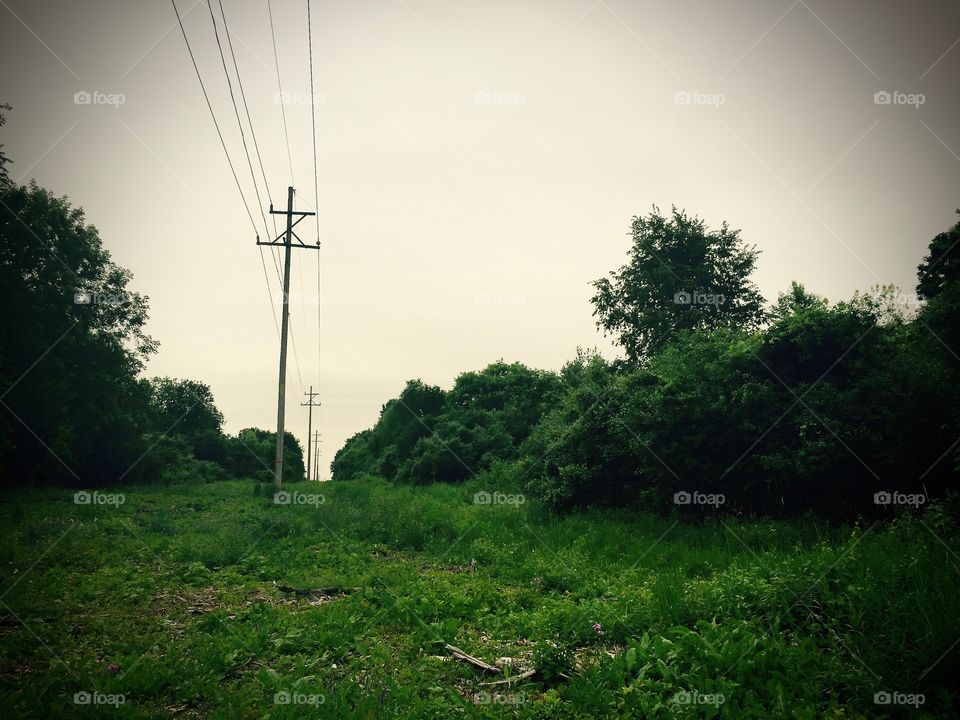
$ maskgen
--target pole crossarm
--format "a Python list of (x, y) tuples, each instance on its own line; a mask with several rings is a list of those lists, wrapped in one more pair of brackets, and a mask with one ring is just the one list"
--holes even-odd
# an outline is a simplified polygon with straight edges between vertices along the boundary
[[(289, 213), (285, 212), (275, 211), (271, 209), (271, 214), (285, 215), (289, 216), (294, 215), (301, 215), (298, 219), (290, 224), (290, 234), (297, 239), (298, 244), (290, 246), (308, 249), (319, 249), (320, 245), (319, 241), (316, 245), (308, 245), (302, 241), (296, 233), (292, 231), (292, 228), (302, 221), (305, 217), (315, 215), (315, 213), (309, 212), (299, 213), (293, 212)], [(261, 245), (285, 247), (288, 242), (283, 238), (288, 235), (286, 230), (272, 241), (268, 242), (261, 242), (257, 236), (257, 245)]]

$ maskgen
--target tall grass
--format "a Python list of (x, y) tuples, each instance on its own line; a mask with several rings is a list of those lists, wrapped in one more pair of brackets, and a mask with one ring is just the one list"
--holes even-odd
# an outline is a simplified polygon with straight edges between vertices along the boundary
[[(783, 521), (708, 518), (696, 524), (646, 514), (593, 510), (562, 517), (547, 513), (528, 497), (522, 504), (475, 504), (475, 492), (515, 493), (490, 474), (463, 486), (396, 487), (374, 478), (352, 483), (293, 485), (285, 490), (314, 498), (311, 503), (276, 504), (271, 488), (241, 483), (126, 488), (122, 505), (75, 505), (72, 493), (50, 490), (14, 494), (0, 500), (0, 616), (0, 702), (13, 717), (93, 716), (105, 709), (73, 704), (75, 692), (123, 693), (127, 702), (109, 711), (118, 717), (301, 717), (733, 717), (952, 717), (959, 712), (954, 671), (960, 626), (959, 535), (950, 514), (939, 510), (876, 525), (830, 526), (811, 518)], [(538, 674), (491, 697), (472, 667), (448, 659), (442, 643), (452, 643), (491, 662), (504, 655)], [(324, 704), (306, 707), (274, 703), (277, 691), (324, 698)], [(297, 595), (287, 588), (343, 588), (328, 598)], [(899, 692), (914, 705), (876, 704), (876, 693)]]

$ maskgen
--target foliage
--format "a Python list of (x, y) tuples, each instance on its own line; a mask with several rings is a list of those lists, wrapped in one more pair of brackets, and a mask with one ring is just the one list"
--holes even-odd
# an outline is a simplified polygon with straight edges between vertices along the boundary
[[(473, 504), (471, 486), (439, 484), (419, 488), (373, 480), (289, 486), (291, 492), (324, 494), (324, 503), (283, 505), (251, 492), (247, 482), (200, 484), (195, 479), (169, 486), (123, 486), (123, 504), (74, 504), (72, 490), (14, 490), (0, 506), (0, 560), (15, 579), (4, 586), (8, 617), (0, 634), (0, 697), (6, 717), (162, 717), (175, 711), (199, 717), (519, 718), (529, 720), (584, 718), (859, 718), (887, 716), (874, 695), (885, 691), (924, 695), (923, 705), (893, 707), (892, 717), (951, 718), (960, 712), (951, 648), (960, 614), (960, 574), (946, 547), (958, 547), (956, 503), (875, 527), (825, 523), (814, 518), (686, 523), (625, 510), (577, 511), (561, 517), (547, 515), (533, 500), (514, 507)], [(508, 657), (517, 665), (497, 677), (446, 657), (447, 642), (489, 663)], [(75, 692), (123, 693), (126, 702), (117, 708), (76, 706)], [(317, 697), (317, 705), (277, 703), (276, 692)], [(508, 686), (487, 686), (528, 669), (540, 672)], [(326, 588), (329, 595), (299, 595), (284, 588)], [(491, 471), (482, 479), (492, 491), (506, 481)]]
[(157, 429), (163, 432), (172, 432), (198, 442), (206, 433), (220, 433), (224, 419), (222, 414), (215, 406), (213, 395), (208, 385), (193, 380), (178, 380), (162, 377), (150, 381), (153, 420)]
[[(4, 150), (4, 145), (0, 142), (0, 188), (10, 183), (9, 172), (7, 166), (13, 162), (6, 154)], [(0, 103), (0, 128), (6, 123), (6, 114), (2, 111), (9, 111), (13, 108), (8, 104), (4, 103)]]
[(85, 224), (84, 212), (34, 184), (28, 187), (7, 184), (0, 187), (0, 301), (9, 311), (0, 330), (0, 384), (8, 389), (3, 397), (4, 413), (0, 423), (0, 467), (7, 482), (84, 484), (107, 481), (115, 482), (129, 470), (145, 448), (141, 437), (148, 427), (146, 389), (136, 378), (156, 344), (144, 331), (148, 299), (128, 289), (132, 274), (112, 262), (95, 228)]
[(491, 466), (494, 461), (513, 459), (546, 410), (554, 403), (561, 384), (555, 374), (530, 369), (519, 363), (496, 362), (481, 371), (460, 374), (449, 393), (418, 380), (408, 382), (400, 396), (386, 403), (374, 428), (353, 436), (336, 455), (332, 467), (334, 479), (343, 480), (374, 474), (404, 482), (419, 484), (439, 481), (460, 482)]
[[(229, 460), (228, 469), (237, 477), (253, 478), (272, 482), (276, 457), (276, 432), (268, 431), (256, 428), (248, 428), (240, 431), (235, 438), (229, 438), (228, 446)], [(302, 481), (305, 477), (304, 457), (302, 447), (297, 439), (288, 431), (284, 432), (283, 476), (291, 482)]]
[(655, 206), (648, 217), (634, 216), (632, 223), (632, 244), (627, 265), (592, 283), (596, 291), (592, 299), (598, 326), (616, 339), (631, 361), (644, 361), (684, 330), (711, 330), (721, 328), (748, 330), (758, 327), (763, 318), (763, 299), (750, 279), (759, 252), (743, 243), (738, 230), (731, 230), (725, 222), (719, 230), (708, 230), (702, 220), (673, 208), (670, 218), (663, 217)]
[[(955, 488), (960, 456), (955, 441), (960, 434), (960, 395), (944, 390), (960, 386), (958, 305), (960, 285), (951, 257), (958, 229), (936, 236), (921, 271), (918, 291), (929, 299), (917, 313), (904, 310), (898, 289), (886, 285), (833, 304), (796, 282), (770, 306), (762, 326), (749, 276), (756, 255), (726, 228), (714, 234), (676, 210), (669, 221), (655, 214), (636, 223), (631, 264), (614, 274), (617, 282), (600, 281), (597, 292), (610, 294), (597, 307), (602, 316), (630, 326), (621, 339), (629, 359), (611, 362), (583, 350), (556, 375), (498, 362), (478, 373), (463, 373), (448, 394), (432, 387), (429, 406), (412, 403), (430, 387), (412, 382), (399, 399), (388, 402), (377, 426), (352, 438), (334, 460), (335, 479), (378, 475), (405, 483), (461, 482), (495, 467), (516, 467), (528, 491), (556, 510), (587, 506), (630, 506), (703, 518), (705, 513), (795, 515), (812, 511), (832, 519), (888, 515), (892, 509), (874, 501), (878, 493), (900, 493), (932, 500)], [(734, 288), (730, 297), (742, 300), (709, 310), (681, 307), (696, 319), (685, 325), (652, 300), (670, 291), (673, 276), (695, 279), (712, 292)], [(716, 500), (708, 508), (679, 502), (696, 492)], [(636, 308), (619, 302), (636, 299)]]

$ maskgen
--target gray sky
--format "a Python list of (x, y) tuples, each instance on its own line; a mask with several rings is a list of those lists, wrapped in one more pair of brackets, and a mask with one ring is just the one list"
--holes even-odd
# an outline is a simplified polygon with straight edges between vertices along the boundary
[[(457, 374), (501, 359), (557, 370), (582, 345), (616, 353), (593, 326), (589, 283), (624, 262), (631, 216), (675, 204), (717, 226), (725, 219), (762, 251), (755, 280), (769, 300), (795, 279), (835, 301), (879, 283), (894, 283), (910, 294), (928, 241), (954, 221), (960, 187), (960, 2), (880, 0), (500, 1), (380, 0), (334, 3), (313, 1), (320, 220), (301, 222), (303, 240), (322, 239), (322, 319), (318, 333), (317, 252), (294, 252), (292, 286), (288, 427), (305, 443), (306, 415), (298, 394), (312, 384), (321, 390), (322, 471), (346, 438), (374, 422), (382, 404), (413, 377), (449, 388)], [(168, 0), (0, 0), (0, 100), (15, 106), (0, 137), (15, 162), (11, 175), (36, 181), (84, 208), (117, 263), (134, 271), (134, 288), (151, 298), (150, 332), (162, 345), (148, 373), (206, 381), (227, 419), (227, 431), (275, 425), (278, 339), (254, 233), (227, 164)], [(271, 195), (279, 208), (290, 182), (266, 0), (223, 0)], [(314, 206), (305, 1), (272, 0), (299, 210)], [(200, 70), (260, 233), (264, 232), (205, 1), (177, 0)], [(276, 269), (264, 253), (275, 301), (279, 295)], [(81, 92), (101, 93), (89, 105), (74, 102)], [(265, 212), (267, 200), (247, 131)]]

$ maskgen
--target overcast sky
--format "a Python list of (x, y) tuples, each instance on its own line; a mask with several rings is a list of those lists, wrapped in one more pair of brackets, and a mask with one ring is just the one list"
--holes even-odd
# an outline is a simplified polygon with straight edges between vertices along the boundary
[[(364, 0), (312, 2), (320, 214), (299, 224), (303, 240), (323, 243), (322, 250), (293, 252), (288, 428), (306, 443), (306, 411), (297, 404), (310, 384), (321, 391), (322, 472), (347, 437), (375, 422), (381, 405), (413, 377), (449, 388), (457, 374), (502, 359), (556, 370), (582, 345), (617, 354), (593, 326), (589, 282), (624, 263), (631, 216), (676, 205), (716, 226), (726, 220), (762, 251), (755, 280), (770, 301), (794, 279), (835, 301), (882, 282), (913, 292), (915, 272), (930, 239), (953, 223), (960, 200), (960, 3), (922, 0), (710, 0), (635, 2), (624, 0)], [(162, 343), (147, 372), (209, 383), (230, 430), (275, 426), (278, 337), (254, 229), (244, 209), (169, 0), (0, 0), (0, 100), (15, 106), (0, 136), (14, 162), (12, 177), (36, 181), (84, 208), (116, 262), (134, 272), (133, 288), (151, 297), (149, 333)], [(286, 110), (298, 210), (315, 206), (305, 0), (272, 0), (284, 104), (280, 103), (266, 0), (222, 0), (272, 199), (282, 207), (291, 178), (280, 107)], [(206, 2), (176, 1), (259, 233), (265, 233)], [(251, 137), (245, 130), (265, 212), (268, 203)], [(275, 302), (280, 294), (272, 257), (263, 252)], [(232, 73), (218, 2), (212, 2)], [(318, 255), (322, 274), (319, 332), (317, 296)]]

